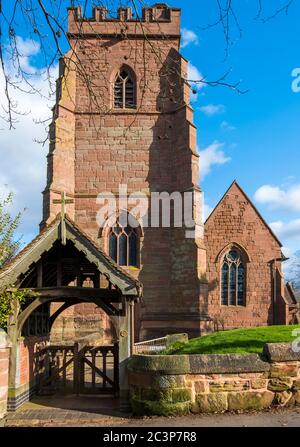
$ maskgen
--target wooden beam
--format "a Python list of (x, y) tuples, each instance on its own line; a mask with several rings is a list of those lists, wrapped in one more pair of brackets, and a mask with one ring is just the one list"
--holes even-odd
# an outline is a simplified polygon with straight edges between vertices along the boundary
[(55, 321), (63, 311), (72, 306), (80, 303), (80, 301), (78, 300), (70, 300), (68, 301), (63, 303), (51, 316), (49, 320), (49, 324), (50, 332)]
[(43, 283), (43, 265), (41, 260), (39, 260), (37, 264), (37, 287), (42, 287)]
[[(108, 302), (121, 302), (122, 297), (121, 293), (115, 290), (79, 287), (72, 287), (63, 286), (59, 287), (52, 287), (32, 288), (33, 291), (39, 294), (39, 298), (42, 300), (45, 298), (50, 298), (62, 300), (71, 299), (84, 299), (85, 301), (90, 299), (96, 301), (97, 299), (102, 300)], [(23, 289), (19, 289), (20, 291), (25, 290)]]

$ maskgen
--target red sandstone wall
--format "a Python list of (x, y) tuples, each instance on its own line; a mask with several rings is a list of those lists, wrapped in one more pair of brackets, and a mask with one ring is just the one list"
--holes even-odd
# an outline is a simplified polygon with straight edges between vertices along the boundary
[(7, 408), (8, 384), (9, 363), (9, 359), (10, 349), (8, 345), (8, 342), (6, 334), (0, 330), (0, 422), (2, 417), (6, 414)]
[[(116, 336), (112, 325), (109, 318), (103, 310), (91, 303), (80, 304), (75, 305), (66, 310), (58, 317), (53, 326), (51, 332), (51, 343), (72, 343), (81, 339), (87, 336), (95, 344), (112, 344)], [(57, 306), (52, 305), (52, 312), (55, 312)]]
[(19, 364), (18, 366), (19, 370), (18, 381), (17, 386), (21, 386), (29, 384), (32, 386), (36, 377), (37, 373), (35, 359), (36, 361), (36, 351), (46, 345), (48, 341), (48, 337), (25, 337), (24, 339), (22, 338), (19, 343)]
[[(68, 95), (73, 91), (73, 107), (72, 112), (75, 117), (75, 137), (67, 147), (71, 148), (74, 140), (74, 191), (70, 191), (75, 196), (74, 219), (100, 246), (106, 248), (105, 239), (100, 237), (96, 216), (99, 207), (96, 203), (97, 194), (106, 191), (118, 193), (119, 184), (127, 184), (129, 194), (138, 190), (148, 194), (153, 191), (183, 191), (197, 188), (199, 178), (196, 148), (196, 130), (193, 124), (193, 112), (187, 105), (189, 101), (189, 87), (183, 82), (187, 69), (187, 62), (179, 56), (180, 11), (175, 9), (170, 10), (170, 20), (163, 20), (157, 25), (145, 11), (145, 27), (143, 32), (136, 23), (134, 35), (130, 34), (133, 26), (131, 22), (103, 21), (99, 15), (99, 10), (95, 10), (95, 21), (80, 21), (80, 12), (71, 8), (69, 16), (69, 31), (76, 34), (79, 26), (86, 37), (76, 44), (77, 54), (93, 87), (93, 96), (87, 85), (77, 73), (75, 85), (72, 74)], [(141, 243), (140, 271), (129, 269), (131, 274), (140, 278), (144, 286), (144, 301), (139, 310), (143, 338), (157, 331), (158, 327), (166, 332), (184, 329), (189, 315), (198, 314), (198, 318), (189, 322), (194, 331), (199, 333), (200, 286), (199, 281), (199, 260), (205, 261), (205, 257), (199, 255), (200, 250), (195, 241), (186, 239), (183, 231), (157, 228), (146, 228)], [(137, 88), (137, 111), (112, 110), (112, 91), (115, 74), (122, 64), (126, 64), (135, 72)], [(45, 195), (45, 214), (50, 207), (52, 217), (58, 210), (49, 201), (49, 196)], [(57, 164), (64, 149), (61, 141), (55, 148)], [(130, 37), (125, 39), (122, 33), (124, 28)], [(73, 121), (67, 116), (67, 121), (73, 130)], [(141, 38), (145, 29), (149, 39)], [(61, 97), (65, 108), (66, 95)]]
[[(205, 241), (208, 249), (207, 270), (207, 276), (209, 284), (209, 292), (208, 311), (211, 316), (224, 319), (226, 328), (267, 325), (274, 323), (273, 317), (272, 298), (273, 288), (271, 268), (271, 261), (275, 258), (281, 258), (281, 247), (249, 202), (238, 186), (234, 184), (205, 224)], [(234, 242), (244, 247), (250, 259), (247, 268), (247, 294), (245, 307), (225, 306), (220, 306), (220, 260), (218, 256), (224, 248)]]

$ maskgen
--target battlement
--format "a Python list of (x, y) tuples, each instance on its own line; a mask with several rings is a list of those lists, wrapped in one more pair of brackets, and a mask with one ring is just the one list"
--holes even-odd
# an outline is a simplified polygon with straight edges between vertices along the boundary
[(171, 8), (167, 5), (163, 3), (157, 3), (151, 7), (142, 9), (142, 17), (137, 17), (130, 7), (126, 8), (119, 8), (118, 13), (116, 18), (108, 17), (108, 12), (106, 7), (93, 7), (93, 18), (86, 18), (82, 16), (82, 11), (81, 7), (72, 7), (68, 8), (68, 33), (75, 36), (82, 35), (90, 37), (103, 36), (135, 36), (133, 37), (141, 36), (172, 37), (180, 37), (180, 22), (181, 10), (178, 8)]

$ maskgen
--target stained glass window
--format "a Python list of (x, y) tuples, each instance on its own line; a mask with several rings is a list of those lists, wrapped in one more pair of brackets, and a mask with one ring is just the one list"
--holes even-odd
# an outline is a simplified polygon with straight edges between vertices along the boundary
[(130, 226), (122, 227), (118, 221), (117, 224), (110, 230), (109, 239), (109, 254), (111, 258), (121, 266), (138, 266), (138, 237), (136, 229)]
[(240, 306), (245, 306), (246, 286), (246, 277), (245, 273), (246, 271), (245, 266), (241, 252), (240, 253), (236, 248), (232, 249), (224, 256), (222, 264), (221, 273), (221, 305)]

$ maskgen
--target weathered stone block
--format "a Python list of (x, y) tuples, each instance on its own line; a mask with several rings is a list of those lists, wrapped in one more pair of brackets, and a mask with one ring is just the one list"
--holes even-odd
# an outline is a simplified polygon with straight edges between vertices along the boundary
[(209, 355), (190, 355), (190, 370), (192, 374), (227, 374), (257, 372), (262, 372), (269, 371), (270, 367), (270, 364), (257, 354), (239, 355), (241, 354), (211, 354)]
[(228, 393), (228, 408), (230, 411), (247, 410), (258, 410), (270, 407), (272, 403), (274, 398), (274, 394), (270, 391), (256, 392), (258, 391), (244, 391), (246, 392)]
[(270, 362), (284, 362), (297, 360), (300, 361), (300, 352), (296, 352), (293, 348), (291, 343), (273, 343), (269, 344), (269, 343), (264, 346), (264, 353), (267, 357)]
[[(292, 400), (293, 394), (291, 391), (282, 391), (284, 392), (280, 392), (276, 393), (274, 401), (274, 404), (281, 406), (287, 406), (290, 401)], [(295, 401), (291, 402), (294, 403), (294, 402)]]
[(295, 403), (296, 405), (300, 405), (300, 391), (297, 391), (294, 395)]
[(231, 391), (246, 390), (250, 388), (250, 383), (249, 381), (241, 380), (231, 380), (227, 381), (220, 381), (210, 382), (209, 386), (210, 392), (222, 392)]
[(161, 400), (167, 402), (172, 402), (172, 391), (169, 389), (155, 389), (151, 388), (153, 389), (142, 389), (141, 392), (141, 400), (152, 401), (159, 401)]
[(284, 363), (273, 363), (271, 366), (270, 374), (272, 378), (277, 377), (296, 377), (298, 376), (299, 368), (299, 362), (288, 362)]
[(185, 386), (185, 376), (183, 375), (162, 375), (154, 374), (156, 375), (152, 375), (152, 387), (159, 388), (172, 388), (181, 387)]
[(129, 371), (138, 372), (150, 372), (165, 375), (165, 374), (176, 375), (185, 374), (190, 372), (190, 364), (188, 355), (172, 355), (168, 356), (164, 355), (135, 355), (129, 360), (128, 367)]
[(186, 402), (191, 402), (192, 400), (192, 391), (191, 389), (183, 388), (177, 388), (179, 389), (175, 389), (171, 390), (171, 395), (172, 401), (173, 403)]
[(269, 381), (268, 386), (268, 390), (276, 392), (285, 391), (289, 390), (292, 388), (293, 382), (292, 378), (286, 377), (288, 378), (274, 378)]
[(227, 411), (228, 408), (227, 393), (212, 393), (210, 394), (198, 394), (196, 397), (196, 405), (193, 406), (193, 412), (198, 413), (221, 413)]
[(204, 380), (202, 381), (195, 381), (194, 384), (194, 389), (196, 394), (209, 392), (209, 382)]
[(132, 410), (134, 415), (139, 416), (143, 416), (147, 415), (150, 416), (154, 415), (161, 416), (180, 416), (188, 414), (190, 411), (190, 402), (179, 403), (175, 403), (177, 404), (161, 401), (152, 401), (140, 400), (136, 398), (131, 398), (130, 402)]
[(266, 379), (259, 378), (257, 379), (252, 379), (251, 382), (251, 388), (255, 390), (260, 389), (266, 389), (268, 384), (268, 380)]
[(293, 390), (296, 391), (300, 391), (300, 378), (293, 381)]

